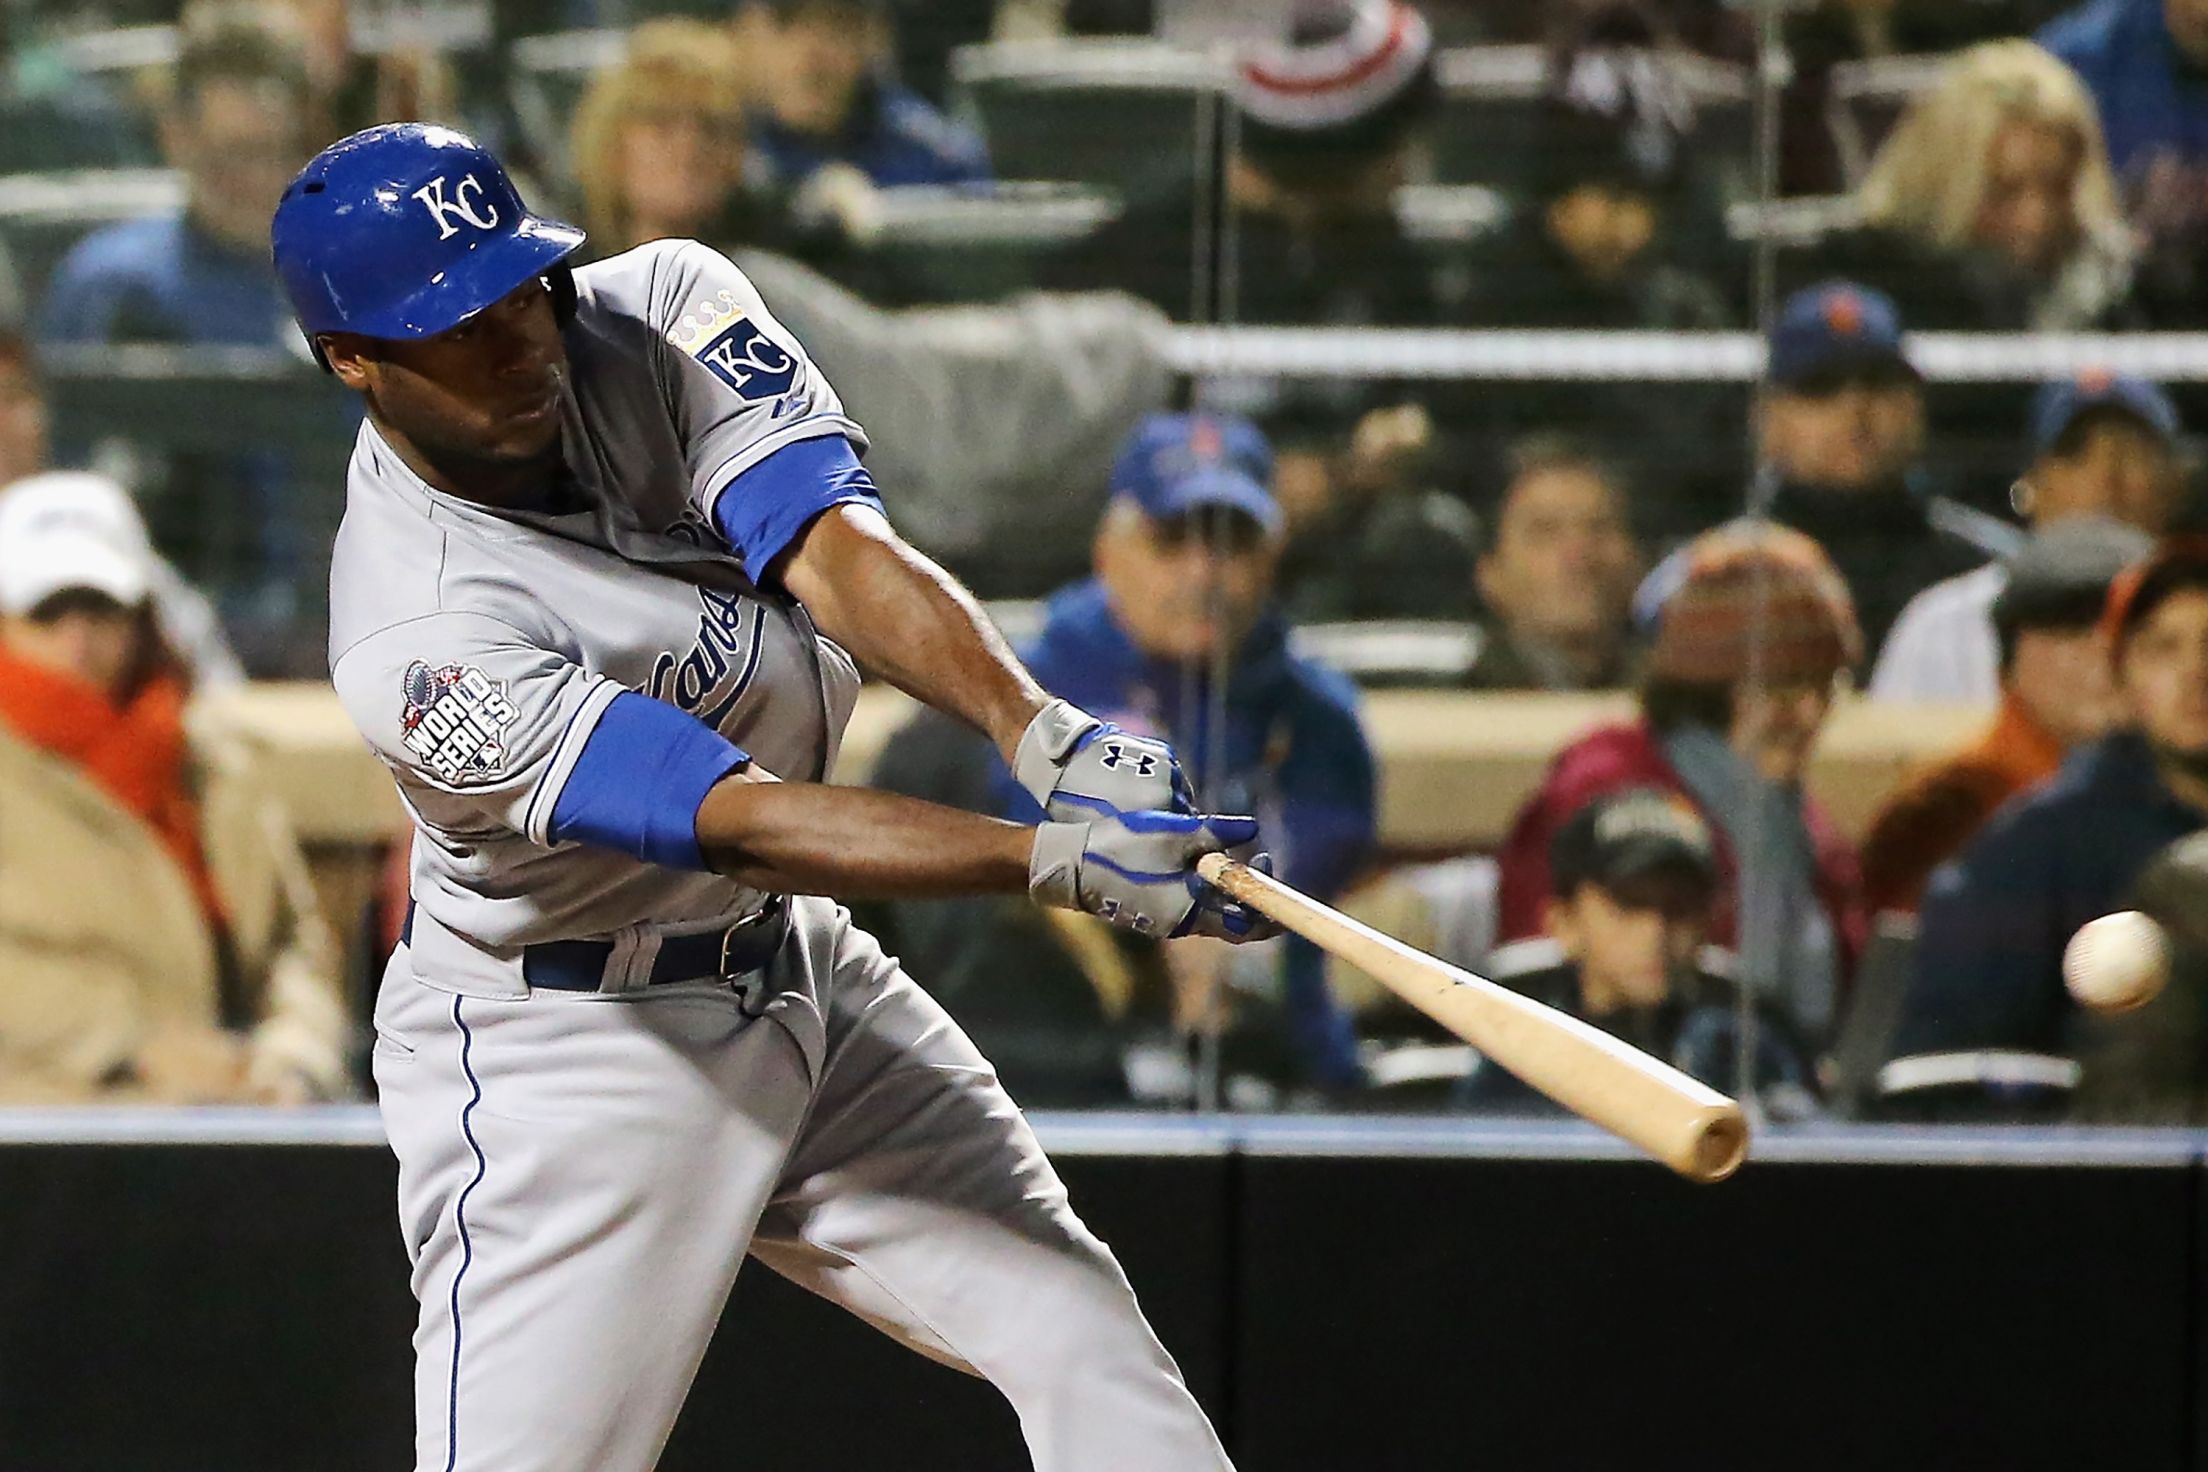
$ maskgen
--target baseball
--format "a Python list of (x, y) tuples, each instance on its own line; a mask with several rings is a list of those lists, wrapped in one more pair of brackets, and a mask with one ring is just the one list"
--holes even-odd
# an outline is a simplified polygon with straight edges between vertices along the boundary
[(2169, 978), (2170, 944), (2160, 924), (2135, 909), (2107, 915), (2081, 926), (2066, 947), (2061, 966), (2068, 991), (2082, 1005), (2102, 1012), (2124, 1012), (2145, 1004), (2160, 992)]

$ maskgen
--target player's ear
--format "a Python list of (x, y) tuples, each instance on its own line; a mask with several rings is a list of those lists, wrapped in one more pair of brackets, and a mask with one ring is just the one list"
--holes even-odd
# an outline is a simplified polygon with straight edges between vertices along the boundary
[(372, 361), (367, 340), (351, 333), (325, 333), (316, 335), (314, 343), (322, 362), (346, 387), (365, 393), (371, 386), (367, 365)]

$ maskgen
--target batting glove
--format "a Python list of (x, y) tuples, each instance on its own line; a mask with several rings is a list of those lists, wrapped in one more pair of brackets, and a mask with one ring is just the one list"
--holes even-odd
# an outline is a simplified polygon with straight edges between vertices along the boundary
[[(1048, 822), (1038, 827), (1030, 866), (1030, 893), (1038, 903), (1095, 914), (1119, 926), (1157, 938), (1203, 935), (1238, 943), (1277, 935), (1278, 927), (1256, 911), (1234, 901), (1198, 877), (1193, 866), (1204, 853), (1252, 849), (1259, 833), (1255, 818), (1141, 811), (1108, 814), (1083, 823)], [(1252, 864), (1266, 868), (1267, 856), (1257, 855)]]
[(1185, 815), (1194, 811), (1192, 791), (1170, 746), (1161, 740), (1131, 735), (1063, 700), (1053, 700), (1031, 720), (1014, 754), (1013, 775), (1053, 820), (1080, 823), (1101, 815), (1161, 810)]

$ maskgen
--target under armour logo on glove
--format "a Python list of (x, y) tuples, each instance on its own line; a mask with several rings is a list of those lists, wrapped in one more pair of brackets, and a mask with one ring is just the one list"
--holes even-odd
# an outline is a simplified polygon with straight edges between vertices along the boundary
[(1148, 777), (1154, 775), (1157, 769), (1157, 759), (1154, 752), (1143, 750), (1130, 750), (1118, 741), (1105, 742), (1101, 764), (1108, 769), (1120, 770), (1124, 769), (1139, 777)]

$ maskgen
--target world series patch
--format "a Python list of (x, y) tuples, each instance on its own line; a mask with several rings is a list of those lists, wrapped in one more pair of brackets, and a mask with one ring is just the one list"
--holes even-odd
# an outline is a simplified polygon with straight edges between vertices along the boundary
[(455, 786), (484, 781), (502, 774), (507, 752), (501, 733), (518, 718), (518, 710), (508, 698), (502, 682), (493, 681), (475, 666), (455, 664), (433, 667), (422, 661), (413, 661), (403, 675), (402, 743), (424, 768), (443, 781)]

